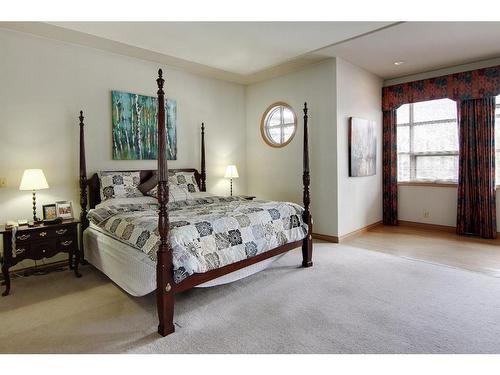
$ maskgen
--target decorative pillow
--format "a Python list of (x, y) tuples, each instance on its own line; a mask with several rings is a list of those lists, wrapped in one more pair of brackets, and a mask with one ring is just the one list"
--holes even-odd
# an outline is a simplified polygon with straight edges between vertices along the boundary
[(138, 188), (140, 182), (140, 172), (129, 172), (107, 171), (99, 171), (98, 174), (100, 182), (100, 191), (101, 201), (113, 198), (131, 198), (144, 196)]
[(169, 177), (169, 181), (170, 181), (172, 185), (176, 185), (180, 187), (185, 188), (188, 192), (193, 193), (200, 191), (195, 178), (194, 172), (176, 172), (173, 176)]
[[(169, 183), (169, 202), (176, 202), (180, 201), (194, 199), (191, 195), (185, 188)], [(155, 186), (155, 187), (148, 192), (147, 191), (147, 195), (151, 196), (156, 198), (158, 194), (158, 185)]]
[(157, 171), (154, 171), (152, 177), (138, 186), (138, 188), (142, 193), (146, 195), (150, 195), (147, 193), (149, 192), (158, 185), (158, 180)]

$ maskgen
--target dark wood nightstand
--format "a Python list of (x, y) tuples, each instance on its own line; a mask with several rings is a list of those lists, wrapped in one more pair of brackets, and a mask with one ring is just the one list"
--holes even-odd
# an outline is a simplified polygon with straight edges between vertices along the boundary
[(237, 195), (238, 197), (248, 200), (254, 200), (256, 197), (257, 196), (243, 195)]
[(62, 252), (69, 254), (69, 267), (74, 270), (76, 277), (82, 277), (78, 270), (78, 266), (80, 262), (80, 251), (78, 247), (78, 229), (79, 220), (66, 220), (61, 223), (52, 225), (45, 225), (41, 224), (33, 227), (23, 226), (18, 227), (15, 237), (16, 249), (14, 255), (12, 244), (12, 229), (7, 229), (3, 226), (0, 226), (0, 232), (3, 236), (3, 252), (2, 271), (6, 288), (1, 296), (7, 296), (10, 291), (10, 283), (9, 268), (26, 259), (35, 260), (39, 260), (43, 258), (48, 258)]

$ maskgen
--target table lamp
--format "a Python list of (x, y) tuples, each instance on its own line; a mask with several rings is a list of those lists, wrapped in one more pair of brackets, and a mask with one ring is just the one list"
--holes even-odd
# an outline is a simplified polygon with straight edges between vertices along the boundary
[(32, 190), (33, 194), (33, 218), (34, 222), (38, 222), (39, 220), (36, 215), (36, 190), (45, 189), (49, 188), (49, 186), (42, 170), (40, 169), (28, 169), (24, 171), (20, 185), (19, 190), (23, 191), (28, 190)]
[(232, 197), (232, 182), (233, 178), (239, 178), (238, 172), (236, 166), (234, 165), (228, 165), (226, 169), (224, 177), (230, 179), (230, 194)]

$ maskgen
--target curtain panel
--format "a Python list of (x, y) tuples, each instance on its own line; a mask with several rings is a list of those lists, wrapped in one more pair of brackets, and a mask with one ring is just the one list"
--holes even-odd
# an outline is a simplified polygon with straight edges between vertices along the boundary
[(397, 132), (396, 109), (387, 111), (383, 111), (383, 223), (386, 225), (398, 225), (397, 214), (397, 196), (398, 192), (397, 181)]
[(459, 117), (459, 169), (458, 190), (457, 223), (456, 229), (458, 234), (478, 235), (484, 238), (496, 238), (497, 231), (496, 222), (495, 158), (495, 97), (466, 100), (457, 103)]

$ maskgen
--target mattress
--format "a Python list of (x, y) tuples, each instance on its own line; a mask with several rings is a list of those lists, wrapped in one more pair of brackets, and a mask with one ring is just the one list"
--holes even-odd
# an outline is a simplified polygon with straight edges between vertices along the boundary
[[(106, 275), (115, 283), (129, 294), (133, 296), (143, 296), (156, 290), (156, 264), (144, 253), (102, 231), (99, 227), (91, 223), (89, 227), (83, 232), (84, 254), (87, 261)], [(247, 277), (265, 269), (272, 263), (285, 254), (281, 254), (199, 285), (198, 287), (210, 287), (229, 283)]]

